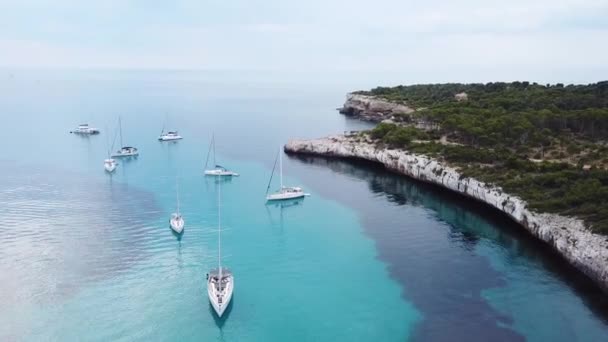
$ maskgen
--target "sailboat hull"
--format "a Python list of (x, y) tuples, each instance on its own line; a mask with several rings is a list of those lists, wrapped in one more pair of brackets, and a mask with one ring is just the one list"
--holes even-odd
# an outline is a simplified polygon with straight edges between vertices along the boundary
[(70, 132), (74, 134), (85, 135), (95, 135), (100, 133), (100, 131), (96, 129), (91, 129), (87, 130), (75, 130)]
[(111, 173), (116, 169), (117, 163), (112, 159), (106, 159), (104, 162), (104, 168), (107, 172)]
[[(302, 187), (289, 187), (283, 185), (283, 165), (282, 158), (281, 149), (280, 147), (277, 156), (279, 163), (280, 185), (281, 185), (280, 189), (276, 192), (269, 194), (267, 194), (266, 199), (268, 201), (273, 201), (290, 200), (295, 199), (302, 198), (307, 195), (303, 191)], [(267, 190), (271, 187), (270, 186), (274, 172), (274, 166), (273, 168), (273, 172), (270, 179)], [(275, 167), (277, 161), (275, 158)]]
[(169, 141), (180, 140), (183, 138), (180, 136), (161, 136), (157, 139), (160, 141)]
[(213, 170), (205, 170), (204, 173), (205, 175), (210, 176), (228, 177), (231, 176), (239, 176), (239, 174), (232, 171), (215, 169)]
[(125, 157), (129, 157), (138, 156), (139, 154), (137, 150), (136, 151), (132, 151), (124, 152), (119, 151), (113, 154), (112, 153), (112, 157), (117, 158)]
[(171, 219), (170, 222), (170, 226), (172, 230), (179, 234), (183, 232), (184, 227), (185, 223), (182, 217), (179, 219)]
[(88, 124), (83, 124), (79, 126), (74, 130), (69, 133), (84, 135), (92, 135), (99, 134), (100, 132), (100, 130), (96, 128), (90, 127), (89, 128)]
[(208, 297), (211, 304), (218, 317), (222, 317), (229, 305), (230, 305), (233, 294), (234, 286), (234, 280), (231, 275), (229, 282), (227, 282), (223, 291), (219, 292), (215, 286), (211, 281), (210, 277), (207, 282)]
[(279, 193), (274, 193), (269, 195), (266, 197), (267, 201), (274, 201), (287, 200), (301, 198), (305, 197), (305, 193), (303, 192), (295, 192), (287, 193), (277, 192)]

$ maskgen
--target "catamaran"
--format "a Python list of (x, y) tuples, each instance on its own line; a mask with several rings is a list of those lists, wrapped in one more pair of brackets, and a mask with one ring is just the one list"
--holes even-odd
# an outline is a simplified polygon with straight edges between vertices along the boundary
[[(111, 158), (110, 153), (113, 147), (113, 144), (110, 148), (108, 136), (106, 133), (107, 156), (108, 155), (106, 159), (104, 161), (104, 167), (107, 172), (111, 173), (115, 170), (117, 166), (117, 162), (113, 159)], [(108, 131), (107, 128), (106, 126), (106, 131)]]
[(169, 131), (165, 133), (164, 130), (159, 137), (158, 140), (161, 141), (171, 141), (178, 140), (182, 139), (182, 136), (177, 133), (179, 132), (175, 131)]
[(172, 131), (169, 131), (165, 132), (165, 125), (163, 125), (163, 127), (161, 131), (161, 133), (158, 139), (160, 141), (171, 141), (178, 140), (182, 139), (182, 135), (181, 137), (176, 130)]
[(184, 228), (184, 220), (180, 212), (179, 207), (179, 193), (177, 181), (176, 182), (176, 188), (177, 208), (176, 213), (172, 213), (170, 220), (170, 226), (176, 233), (181, 234)]
[(234, 287), (234, 277), (231, 271), (227, 268), (222, 266), (221, 261), (221, 182), (218, 182), (218, 267), (209, 271), (207, 274), (207, 287), (208, 297), (211, 304), (218, 317), (221, 317), (230, 303), (232, 298)]
[(90, 135), (99, 134), (100, 130), (96, 128), (91, 127), (87, 124), (80, 124), (76, 129), (70, 132), (70, 133), (86, 135)]
[(268, 191), (271, 185), (272, 179), (276, 165), (276, 158), (274, 163), (273, 170), (269, 182), (267, 189), (267, 193), (266, 200), (268, 201), (287, 200), (304, 197), (306, 195), (301, 187), (287, 187), (283, 185), (282, 153), (281, 149), (279, 146), (278, 156), (280, 167), (280, 189), (273, 193), (269, 194), (268, 195)]
[(120, 142), (121, 148), (115, 152), (112, 156), (113, 157), (126, 157), (137, 156), (139, 153), (137, 148), (136, 147), (126, 146), (123, 145), (122, 132), (121, 118), (119, 116), (119, 128)]
[[(229, 177), (234, 176), (239, 176), (239, 174), (233, 171), (229, 170), (222, 166), (217, 164), (215, 160), (215, 141), (213, 135), (211, 142), (208, 152), (204, 169), (204, 174), (210, 176), (221, 176), (219, 177), (225, 176)], [(213, 153), (213, 164), (216, 166), (212, 169), (206, 169), (209, 161), (209, 157), (212, 151)]]

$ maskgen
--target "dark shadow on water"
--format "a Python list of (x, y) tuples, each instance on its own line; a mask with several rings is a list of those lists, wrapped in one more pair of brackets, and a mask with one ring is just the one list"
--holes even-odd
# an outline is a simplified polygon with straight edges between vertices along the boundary
[(303, 205), (304, 199), (305, 198), (297, 198), (299, 199), (294, 199), (278, 201), (266, 201), (265, 205), (270, 208), (275, 207), (273, 208), (278, 208), (283, 209), (298, 206)]
[(212, 316), (214, 319), (216, 325), (220, 330), (221, 331), (226, 321), (228, 320), (231, 313), (233, 309), (235, 299), (234, 298), (234, 294), (228, 306), (222, 315), (223, 316), (219, 318), (210, 302), (208, 304), (209, 312)]
[[(175, 232), (169, 225), (169, 229), (174, 237), (175, 237), (177, 241), (181, 242), (183, 236), (185, 231), (185, 227), (180, 233)], [(181, 244), (180, 242), (180, 246), (181, 248)]]
[(224, 184), (231, 183), (234, 177), (235, 176), (215, 176), (203, 175), (205, 183), (208, 184), (217, 184), (219, 183)]
[(169, 146), (177, 145), (179, 142), (179, 140), (164, 141), (158, 140), (157, 140), (159, 144)]
[(88, 140), (94, 137), (95, 136), (99, 136), (99, 134), (81, 134), (75, 133), (72, 131), (69, 132), (69, 133), (74, 136), (76, 136), (84, 140)]
[[(532, 236), (506, 215), (489, 206), (436, 186), (413, 180), (389, 171), (376, 163), (291, 154), (290, 158), (315, 167), (298, 175), (319, 192), (346, 204), (359, 212), (367, 234), (375, 240), (380, 258), (388, 264), (391, 275), (402, 284), (405, 296), (423, 313), (424, 319), (415, 329), (413, 340), (456, 341), (524, 340), (523, 336), (509, 328), (513, 320), (489, 306), (481, 291), (507, 286), (504, 275), (494, 269), (486, 257), (475, 253), (475, 247), (484, 239), (504, 250), (509, 263), (521, 262), (545, 269), (555, 278), (573, 290), (596, 316), (608, 324), (608, 300), (599, 288), (545, 244)], [(397, 206), (426, 208), (438, 223), (447, 224), (448, 230), (445, 236), (441, 227), (418, 227), (406, 210), (402, 212), (388, 211), (387, 203)], [(347, 176), (346, 182), (331, 176), (331, 187), (327, 183), (326, 169)], [(370, 192), (388, 201), (384, 206), (381, 201), (366, 202)], [(367, 182), (367, 191), (352, 186), (352, 179)], [(386, 217), (389, 212), (396, 217)]]
[(182, 269), (184, 266), (183, 258), (182, 247), (181, 238), (178, 238), (177, 259), (177, 263), (179, 268)]
[(138, 160), (139, 155), (135, 155), (136, 156), (112, 157), (120, 164), (122, 161), (122, 164), (127, 164)]

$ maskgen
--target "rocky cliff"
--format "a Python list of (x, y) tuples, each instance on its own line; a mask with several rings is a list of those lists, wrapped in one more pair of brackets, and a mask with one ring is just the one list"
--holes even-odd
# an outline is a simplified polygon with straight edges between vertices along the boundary
[(354, 137), (334, 136), (313, 140), (292, 140), (284, 147), (287, 153), (315, 154), (324, 156), (362, 159), (383, 164), (386, 168), (421, 181), (432, 183), (485, 203), (507, 214), (533, 235), (549, 245), (573, 265), (599, 284), (608, 293), (608, 239), (604, 236), (594, 234), (586, 228), (582, 220), (553, 214), (539, 213), (529, 210), (525, 201), (517, 197), (505, 193), (499, 188), (474, 179), (461, 176), (457, 169), (441, 164), (438, 160), (421, 155), (412, 154), (406, 151), (378, 148), (373, 144)]
[(392, 119), (395, 114), (408, 114), (414, 112), (414, 109), (406, 105), (390, 102), (384, 99), (378, 97), (351, 93), (347, 95), (347, 99), (342, 108), (339, 109), (339, 112), (348, 116), (356, 117), (367, 121), (378, 122), (389, 119)]

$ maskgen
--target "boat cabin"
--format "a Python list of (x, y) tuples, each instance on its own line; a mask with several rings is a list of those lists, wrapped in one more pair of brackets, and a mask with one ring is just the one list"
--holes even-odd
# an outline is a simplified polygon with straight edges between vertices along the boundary
[(220, 277), (220, 273), (218, 269), (214, 269), (210, 271), (207, 275), (207, 279), (213, 284), (214, 284), (217, 290), (221, 291), (225, 288), (226, 284), (230, 282), (230, 278), (232, 278), (232, 273), (229, 269), (225, 268), (222, 268), (221, 276), (221, 280)]

